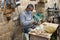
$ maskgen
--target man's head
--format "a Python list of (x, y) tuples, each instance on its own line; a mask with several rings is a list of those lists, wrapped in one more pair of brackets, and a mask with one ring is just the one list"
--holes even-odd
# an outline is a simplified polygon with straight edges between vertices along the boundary
[(27, 9), (26, 7), (27, 11), (33, 11), (34, 8), (32, 4), (28, 4)]

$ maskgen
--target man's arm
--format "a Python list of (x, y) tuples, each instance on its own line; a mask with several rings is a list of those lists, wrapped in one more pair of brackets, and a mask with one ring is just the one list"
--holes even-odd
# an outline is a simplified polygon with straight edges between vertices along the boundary
[(27, 21), (26, 22), (24, 13), (21, 13), (20, 17), (20, 21), (22, 24), (22, 25), (26, 26), (32, 23), (30, 22), (32, 21)]

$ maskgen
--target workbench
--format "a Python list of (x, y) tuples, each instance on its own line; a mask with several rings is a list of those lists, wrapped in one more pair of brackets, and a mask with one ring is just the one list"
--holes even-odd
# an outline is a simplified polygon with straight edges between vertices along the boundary
[[(35, 32), (32, 32), (33, 29), (29, 33), (30, 36), (29, 36), (30, 37), (30, 40), (51, 40), (51, 37), (53, 33), (47, 33), (45, 32), (45, 33), (42, 32), (41, 33), (40, 32), (35, 33)], [(56, 29), (55, 31), (57, 30), (58, 27), (58, 24), (53, 24), (53, 23), (46, 23), (51, 25), (56, 25), (54, 26)], [(41, 31), (41, 30), (40, 30)], [(40, 33), (40, 34), (39, 34)]]

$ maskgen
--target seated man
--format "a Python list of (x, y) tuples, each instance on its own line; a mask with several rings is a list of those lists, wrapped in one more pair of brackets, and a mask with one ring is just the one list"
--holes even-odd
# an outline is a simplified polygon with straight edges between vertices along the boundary
[(27, 40), (29, 40), (28, 33), (30, 28), (35, 28), (35, 25), (32, 23), (35, 23), (33, 18), (32, 15), (33, 8), (34, 8), (32, 4), (29, 4), (25, 10), (20, 14), (20, 19), (21, 25), (23, 29), (23, 31), (25, 34)]

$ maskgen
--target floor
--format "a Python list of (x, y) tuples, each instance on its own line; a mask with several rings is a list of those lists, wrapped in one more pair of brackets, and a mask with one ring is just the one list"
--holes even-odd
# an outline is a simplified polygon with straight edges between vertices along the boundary
[[(22, 34), (20, 29), (20, 26), (17, 26), (17, 27), (13, 27), (15, 24), (11, 21), (9, 23), (5, 23), (2, 25), (2, 23), (0, 23), (0, 27), (3, 27), (5, 29), (5, 27), (9, 28), (9, 31), (7, 31), (8, 29), (6, 30), (7, 32), (3, 34), (9, 33), (8, 32), (12, 31), (12, 33), (8, 34), (8, 36), (4, 36), (4, 37), (0, 36), (0, 37), (2, 37), (2, 40), (22, 40)], [(57, 40), (59, 40), (59, 37), (57, 36)], [(24, 37), (24, 40), (25, 40), (25, 37)], [(4, 37), (6, 37), (4, 38)], [(1, 40), (1, 38), (0, 39)]]
[[(0, 40), (11, 40), (12, 36), (14, 39), (15, 40), (21, 40), (22, 37), (18, 27), (14, 27), (14, 25), (12, 21), (11, 20), (8, 24), (7, 22), (0, 23)], [(17, 30), (16, 31), (16, 29), (17, 29)]]

